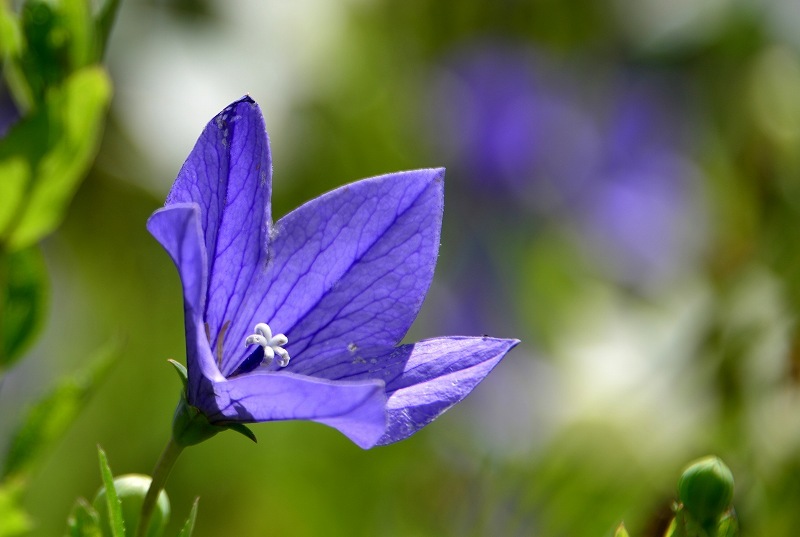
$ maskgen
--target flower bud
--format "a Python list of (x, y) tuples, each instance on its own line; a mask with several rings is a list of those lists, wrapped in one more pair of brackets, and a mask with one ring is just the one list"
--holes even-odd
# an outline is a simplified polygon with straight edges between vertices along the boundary
[(714, 456), (709, 456), (698, 460), (687, 467), (680, 478), (678, 486), (679, 497), (685, 509), (704, 527), (714, 524), (725, 511), (730, 507), (733, 496), (734, 484), (733, 475), (726, 465), (718, 458)]
[[(128, 474), (114, 478), (114, 482), (117, 495), (121, 503), (123, 518), (127, 535), (134, 535), (139, 519), (143, 502), (151, 482), (151, 478), (145, 475), (137, 474)], [(166, 493), (162, 490), (159, 495), (146, 535), (148, 537), (161, 537), (168, 522), (170, 511), (170, 505)], [(105, 488), (101, 488), (94, 499), (93, 504), (100, 517), (100, 523), (103, 537), (111, 537), (111, 530)]]

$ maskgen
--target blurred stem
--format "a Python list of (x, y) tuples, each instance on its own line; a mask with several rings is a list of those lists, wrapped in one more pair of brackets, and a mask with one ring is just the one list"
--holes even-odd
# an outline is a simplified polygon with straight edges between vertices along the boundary
[(144, 500), (136, 532), (136, 537), (145, 537), (153, 512), (159, 494), (163, 490), (168, 477), (178, 457), (184, 448), (176, 444), (171, 437), (170, 440), (161, 455), (154, 469), (150, 486)]

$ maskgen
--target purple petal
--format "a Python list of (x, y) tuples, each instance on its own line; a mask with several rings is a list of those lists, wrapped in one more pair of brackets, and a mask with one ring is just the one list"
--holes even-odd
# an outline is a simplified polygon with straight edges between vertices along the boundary
[(229, 106), (209, 122), (182, 168), (167, 199), (167, 205), (184, 202), (194, 202), (200, 206), (202, 231), (208, 256), (209, 275), (206, 308), (202, 313), (211, 335), (211, 347), (216, 348), (216, 341), (223, 324), (233, 319), (247, 291), (247, 287), (254, 275), (265, 267), (270, 224), (271, 162), (268, 140), (261, 112), (257, 104), (247, 96)]
[(519, 341), (515, 340), (475, 337), (451, 337), (431, 339), (390, 349), (355, 349), (345, 355), (304, 362), (301, 368), (303, 374), (335, 380), (353, 380), (380, 379), (386, 383), (388, 420), (388, 427), (377, 444), (384, 445), (404, 439), (429, 423), (469, 394), (472, 390)]
[(300, 419), (311, 420), (328, 425), (337, 429), (362, 448), (373, 447), (386, 429), (385, 395), (383, 382), (372, 380), (338, 382), (313, 378), (282, 372), (278, 373), (259, 371), (213, 384), (213, 389), (206, 391), (207, 398), (196, 403), (212, 422), (236, 421), (241, 422), (256, 422)]
[(388, 423), (386, 431), (377, 444), (384, 445), (407, 438), (466, 397), (481, 380), (495, 367), (508, 351), (518, 344), (518, 340), (483, 338), (451, 337), (426, 340), (415, 344), (402, 375), (387, 383), (386, 390), (389, 397), (387, 405)]
[(207, 278), (207, 267), (205, 245), (202, 237), (200, 208), (195, 203), (181, 203), (160, 209), (151, 216), (147, 223), (147, 228), (150, 232), (169, 253), (178, 270), (183, 289), (187, 355), (187, 366), (189, 378), (189, 398), (190, 402), (197, 396), (202, 377), (218, 380), (223, 379), (211, 354), (202, 319), (202, 313), (205, 303), (205, 289)]
[[(417, 314), (431, 281), (438, 251), (442, 212), (443, 169), (429, 169), (385, 175), (357, 182), (335, 190), (302, 206), (279, 221), (271, 247), (272, 257), (265, 277), (252, 281), (250, 294), (229, 330), (232, 342), (242, 342), (258, 322), (267, 322), (275, 333), (285, 333), (290, 342), (286, 347), (292, 358), (287, 372), (307, 359), (332, 352), (346, 352), (348, 346), (393, 346), (404, 336)], [(228, 375), (247, 356), (244, 346), (237, 352), (224, 354), (222, 371)]]

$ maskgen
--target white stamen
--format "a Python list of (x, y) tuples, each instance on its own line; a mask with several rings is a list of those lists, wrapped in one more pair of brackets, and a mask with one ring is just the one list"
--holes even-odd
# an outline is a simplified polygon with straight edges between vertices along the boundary
[(290, 357), (287, 351), (281, 347), (288, 343), (288, 338), (283, 334), (276, 334), (273, 336), (270, 327), (265, 323), (258, 323), (254, 329), (255, 334), (249, 335), (244, 342), (247, 346), (255, 344), (259, 345), (263, 347), (265, 356), (264, 361), (266, 365), (270, 365), (276, 355), (279, 357), (278, 364), (281, 368), (288, 365)]

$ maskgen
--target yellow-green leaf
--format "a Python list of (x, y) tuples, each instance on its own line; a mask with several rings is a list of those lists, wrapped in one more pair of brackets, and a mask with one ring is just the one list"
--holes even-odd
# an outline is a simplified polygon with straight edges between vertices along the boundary
[(21, 486), (17, 483), (11, 482), (0, 483), (0, 537), (11, 537), (24, 534), (32, 529), (31, 521), (27, 514), (23, 511), (19, 504), (21, 490)]
[(91, 163), (99, 143), (105, 113), (111, 94), (111, 84), (105, 71), (99, 67), (87, 67), (71, 75), (61, 88), (51, 88), (47, 101), (47, 112), (50, 125), (53, 131), (53, 144), (42, 157), (34, 173), (34, 183), (29, 191), (22, 215), (9, 235), (8, 242), (10, 248), (17, 249), (34, 243), (57, 227), (64, 215), (67, 206)]

